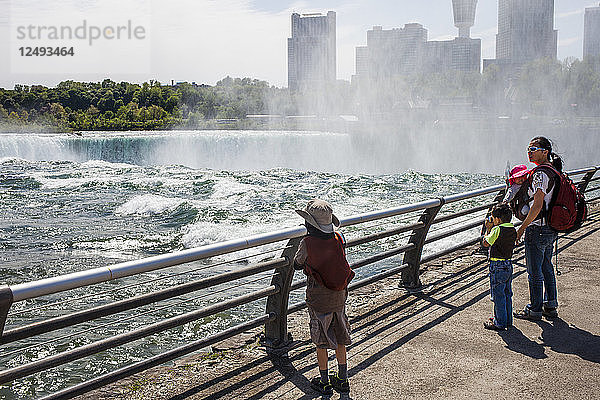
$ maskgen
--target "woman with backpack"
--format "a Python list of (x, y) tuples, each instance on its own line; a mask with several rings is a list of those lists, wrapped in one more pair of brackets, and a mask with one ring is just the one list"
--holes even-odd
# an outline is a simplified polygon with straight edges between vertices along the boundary
[(531, 140), (527, 149), (529, 161), (536, 164), (527, 182), (528, 188), (528, 196), (533, 199), (529, 202), (530, 209), (524, 221), (518, 229), (516, 242), (519, 242), (525, 233), (525, 253), (529, 285), (529, 298), (530, 302), (524, 309), (513, 313), (516, 318), (531, 320), (541, 320), (542, 315), (548, 318), (554, 318), (558, 316), (557, 288), (554, 267), (552, 263), (553, 245), (557, 238), (557, 232), (548, 226), (547, 211), (554, 191), (560, 181), (555, 171), (562, 172), (562, 159), (552, 151), (552, 144), (546, 137), (538, 136)]

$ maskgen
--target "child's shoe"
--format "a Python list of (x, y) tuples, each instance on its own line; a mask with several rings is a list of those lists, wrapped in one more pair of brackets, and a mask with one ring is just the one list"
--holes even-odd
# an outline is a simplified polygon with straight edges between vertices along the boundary
[(316, 390), (320, 393), (325, 395), (329, 395), (333, 394), (333, 388), (330, 382), (326, 383), (322, 382), (320, 377), (315, 377), (310, 381), (311, 385), (312, 388)]
[(502, 331), (506, 330), (506, 328), (500, 327), (495, 324), (494, 320), (488, 320), (483, 323), (485, 329), (497, 331)]
[(337, 373), (333, 373), (329, 375), (329, 379), (333, 387), (337, 392), (342, 393), (349, 393), (350, 390), (349, 385), (349, 381), (346, 377), (346, 379), (341, 379), (339, 378)]

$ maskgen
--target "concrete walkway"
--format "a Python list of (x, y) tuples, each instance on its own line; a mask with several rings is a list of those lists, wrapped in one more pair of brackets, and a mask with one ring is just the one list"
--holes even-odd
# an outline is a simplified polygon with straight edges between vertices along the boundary
[[(474, 253), (474, 248), (424, 266), (423, 281), (427, 286), (423, 293), (411, 295), (398, 288), (399, 278), (389, 279), (351, 294), (348, 311), (352, 326), (354, 343), (349, 349), (350, 395), (341, 398), (364, 399), (539, 399), (600, 399), (600, 269), (597, 264), (600, 253), (600, 218), (597, 206), (586, 226), (560, 242), (559, 268), (563, 273), (558, 277), (560, 313), (559, 319), (534, 322), (515, 320), (515, 326), (508, 331), (499, 333), (484, 330), (481, 323), (492, 314), (485, 256)], [(158, 368), (85, 396), (89, 399), (202, 399), (206, 398), (251, 399), (311, 399), (320, 397), (310, 388), (309, 379), (318, 374), (313, 345), (307, 340), (300, 340), (289, 354), (289, 363), (270, 359), (256, 343), (210, 355), (199, 355), (171, 367)], [(524, 307), (528, 299), (527, 278), (521, 249), (517, 256), (514, 286), (514, 309)], [(306, 310), (291, 316), (292, 335), (299, 339), (308, 338)], [(335, 370), (335, 361), (329, 367)]]

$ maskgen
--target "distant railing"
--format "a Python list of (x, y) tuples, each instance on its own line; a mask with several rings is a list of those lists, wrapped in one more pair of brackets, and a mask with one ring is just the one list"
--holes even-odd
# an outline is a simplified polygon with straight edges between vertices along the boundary
[[(306, 307), (304, 302), (289, 305), (290, 293), (305, 286), (304, 278), (293, 283), (294, 270), (292, 260), (301, 239), (307, 232), (302, 225), (277, 231), (186, 250), (20, 284), (0, 287), (0, 345), (36, 338), (34, 344), (23, 343), (0, 358), (43, 344), (43, 335), (123, 312), (225, 284), (233, 285), (243, 279), (273, 271), (270, 284), (265, 287), (133, 329), (17, 366), (0, 371), (0, 385), (86, 357), (259, 300), (266, 298), (266, 310), (263, 314), (214, 334), (75, 385), (45, 397), (43, 399), (68, 399), (196, 351), (245, 331), (265, 325), (263, 343), (272, 353), (284, 352), (291, 339), (288, 329), (287, 315)], [(401, 275), (403, 286), (409, 289), (418, 289), (421, 285), (419, 274), (420, 265), (479, 242), (479, 233), (423, 257), (425, 246), (481, 227), (486, 214), (505, 194), (505, 185), (499, 185), (340, 219), (342, 227), (362, 227), (373, 221), (392, 221), (393, 225), (386, 229), (353, 237), (348, 233), (347, 248), (370, 245), (387, 238), (395, 238), (392, 247), (372, 254), (367, 248), (360, 254), (368, 256), (351, 261), (351, 268), (356, 269), (401, 255), (403, 259), (387, 269), (353, 282), (348, 289), (353, 290), (397, 274)], [(14, 327), (4, 328), (11, 306), (20, 302), (165, 268), (285, 242), (280, 255), (274, 258), (163, 289)], [(588, 196), (589, 202), (600, 199), (589, 195), (600, 190), (599, 178), (594, 176), (600, 166), (570, 171), (570, 177), (584, 175), (577, 184)], [(445, 215), (439, 214), (443, 207), (454, 208)], [(227, 262), (236, 263), (246, 260), (247, 255)], [(27, 311), (38, 311), (48, 306), (35, 306)], [(67, 340), (75, 334), (61, 336), (57, 339)], [(273, 253), (272, 249), (260, 254)]]

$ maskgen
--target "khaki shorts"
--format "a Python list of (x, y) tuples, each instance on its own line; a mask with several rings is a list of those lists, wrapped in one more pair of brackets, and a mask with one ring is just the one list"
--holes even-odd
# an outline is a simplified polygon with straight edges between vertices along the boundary
[(340, 345), (350, 345), (352, 342), (350, 336), (350, 325), (345, 311), (345, 307), (340, 311), (325, 313), (316, 313), (312, 307), (308, 306), (308, 311), (310, 319), (310, 329), (311, 339), (315, 345), (319, 348), (335, 349)]

